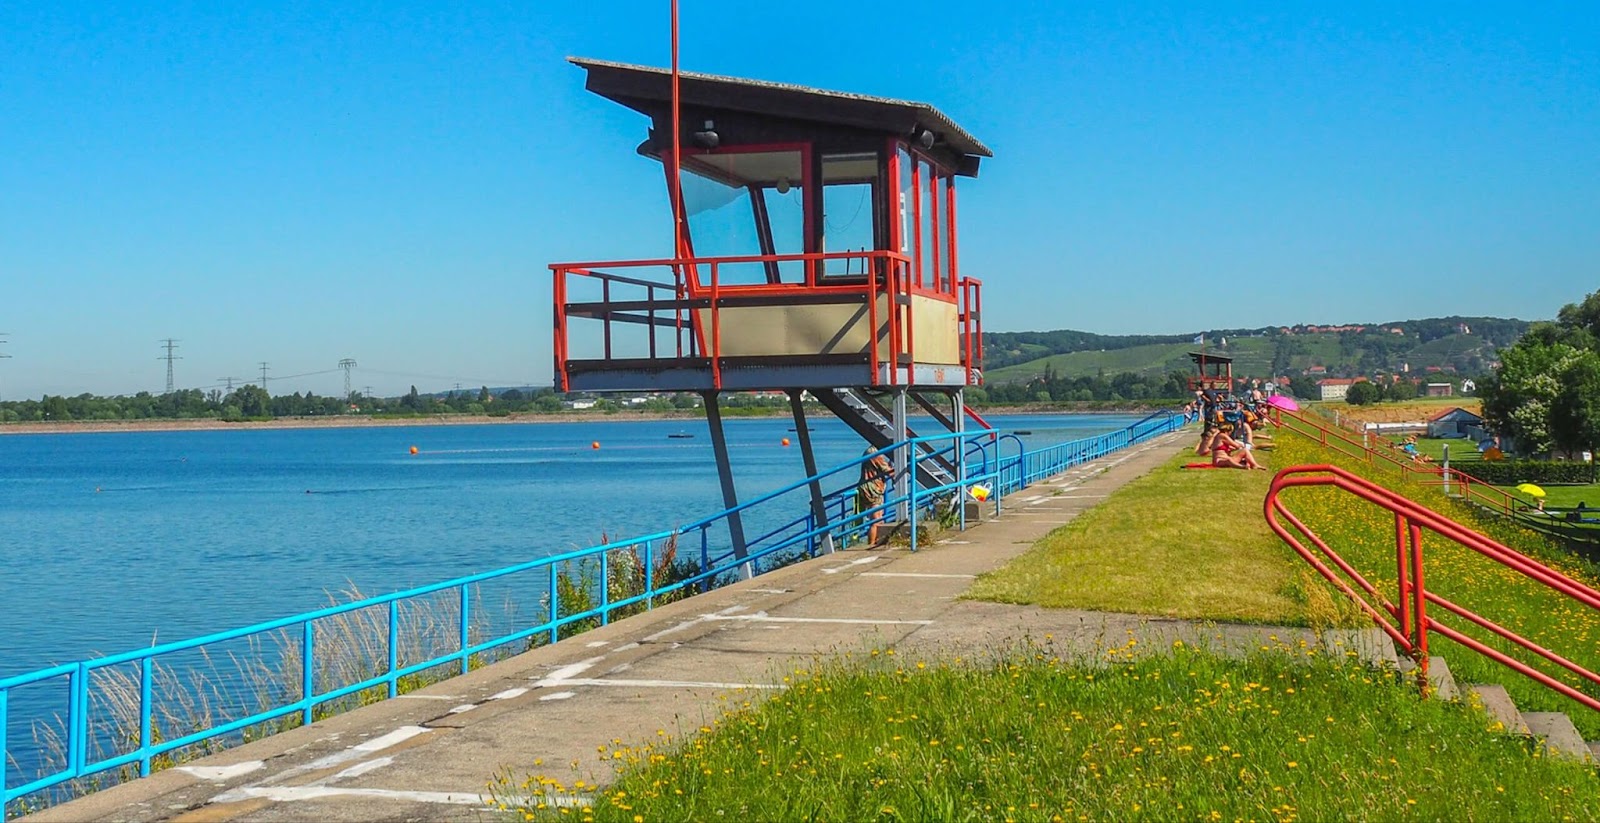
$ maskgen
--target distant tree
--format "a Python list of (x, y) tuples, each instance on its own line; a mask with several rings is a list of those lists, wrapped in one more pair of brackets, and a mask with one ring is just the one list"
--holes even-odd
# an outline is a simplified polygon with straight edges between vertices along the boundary
[(492, 396), (486, 386), (482, 386), (478, 395), (477, 402), (481, 404), (490, 403)]
[(1377, 401), (1379, 396), (1379, 388), (1367, 380), (1353, 384), (1349, 387), (1345, 399), (1348, 404), (1362, 406), (1371, 404)]
[(1390, 384), (1385, 389), (1386, 399), (1393, 401), (1402, 401), (1413, 399), (1417, 396), (1416, 386), (1408, 380), (1401, 380)]
[(244, 417), (266, 417), (271, 415), (271, 398), (266, 389), (250, 384), (237, 388), (227, 401), (230, 405), (236, 406)]

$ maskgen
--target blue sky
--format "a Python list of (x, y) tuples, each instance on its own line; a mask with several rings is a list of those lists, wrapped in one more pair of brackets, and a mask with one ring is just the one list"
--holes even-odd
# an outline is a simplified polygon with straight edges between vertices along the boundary
[[(271, 382), (271, 390), (341, 391), (337, 360), (356, 358), (355, 383), (385, 393), (489, 384), (549, 384), (549, 262), (663, 256), (671, 250), (660, 173), (632, 150), (645, 134), (644, 118), (586, 92), (568, 54), (666, 66), (668, 2), (289, 3), (97, 2), (0, 5), (0, 333), (0, 397), (162, 390), (161, 338), (179, 338), (178, 384), (210, 388), (224, 378), (325, 373)], [(990, 13), (936, 0), (909, 7), (846, 2), (767, 4), (683, 0), (684, 68), (932, 102), (996, 150), (961, 195), (963, 272), (984, 279), (988, 330), (1076, 328), (1106, 333), (1188, 333), (1217, 327), (1372, 321), (1456, 314), (1546, 318), (1600, 285), (1600, 17), (1583, 4), (1255, 6), (1061, 3)]]

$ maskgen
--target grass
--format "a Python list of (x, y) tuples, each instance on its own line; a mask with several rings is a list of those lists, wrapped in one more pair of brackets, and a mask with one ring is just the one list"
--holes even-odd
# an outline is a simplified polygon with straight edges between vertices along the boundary
[[(981, 577), (966, 596), (973, 599), (1061, 608), (1076, 608), (1224, 621), (1303, 625), (1318, 619), (1338, 621), (1326, 589), (1311, 583), (1311, 571), (1266, 527), (1261, 508), (1271, 473), (1230, 470), (1185, 470), (1182, 464), (1203, 459), (1188, 452), (1123, 488), (1039, 542), (1032, 549), (1003, 568)], [(1271, 451), (1260, 452), (1269, 466), (1280, 465)]]
[[(978, 820), (1080, 821), (1139, 818), (1200, 820), (1439, 819), (1461, 820), (1596, 819), (1600, 812), (1600, 785), (1589, 766), (1538, 757), (1527, 739), (1488, 733), (1489, 719), (1468, 705), (1423, 700), (1395, 676), (1305, 650), (1286, 650), (1233, 661), (1179, 644), (1164, 654), (1133, 657), (1126, 646), (1093, 661), (1056, 658), (1047, 643), (982, 664), (906, 660), (878, 651), (792, 673), (788, 690), (756, 703), (736, 694), (723, 715), (678, 740), (663, 730), (648, 745), (603, 745), (600, 768), (622, 767), (620, 778), (605, 788), (504, 771), (489, 785), (496, 802), (526, 820)], [(594, 791), (587, 805), (573, 793)]]
[[(1427, 588), (1593, 670), (1600, 670), (1600, 613), (1585, 607), (1443, 538), (1430, 535), (1424, 537)], [(1444, 496), (1438, 488), (1403, 481), (1393, 472), (1366, 464), (1286, 432), (1278, 437), (1282, 464), (1332, 462), (1394, 490), (1589, 585), (1600, 587), (1600, 567), (1559, 548), (1537, 533)], [(1284, 495), (1289, 508), (1392, 600), (1397, 599), (1393, 515), (1350, 495), (1329, 489), (1294, 489)], [(1531, 711), (1566, 711), (1589, 740), (1600, 736), (1600, 714), (1436, 635), (1431, 637), (1431, 652), (1445, 656), (1460, 683), (1496, 682), (1504, 685), (1522, 709)], [(1531, 664), (1534, 657), (1489, 637), (1486, 632), (1435, 608), (1430, 616)], [(1560, 678), (1598, 696), (1600, 689), (1565, 673)], [(1540, 663), (1539, 667), (1555, 674), (1554, 667)]]

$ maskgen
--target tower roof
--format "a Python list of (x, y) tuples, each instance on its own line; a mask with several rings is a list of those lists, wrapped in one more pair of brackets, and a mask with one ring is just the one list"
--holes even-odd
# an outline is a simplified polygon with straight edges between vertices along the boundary
[[(910, 135), (919, 128), (930, 130), (949, 149), (960, 154), (992, 158), (991, 150), (935, 107), (924, 103), (813, 88), (798, 85), (691, 72), (680, 72), (680, 96), (684, 105), (848, 127), (894, 135)], [(667, 69), (576, 57), (568, 61), (588, 71), (587, 90), (649, 115), (671, 99), (671, 72)]]

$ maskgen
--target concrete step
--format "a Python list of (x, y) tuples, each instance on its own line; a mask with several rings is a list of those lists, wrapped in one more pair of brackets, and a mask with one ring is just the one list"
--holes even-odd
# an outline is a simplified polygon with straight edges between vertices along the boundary
[[(1444, 658), (1437, 656), (1429, 656), (1428, 677), (1432, 695), (1437, 698), (1448, 701), (1460, 699), (1461, 693)], [(1409, 674), (1417, 668), (1415, 661), (1402, 656), (1397, 667), (1402, 674)]]
[(1589, 760), (1594, 756), (1590, 748), (1567, 715), (1561, 712), (1523, 712), (1522, 715), (1531, 733), (1541, 739), (1541, 746), (1548, 756), (1584, 760)]
[(1596, 763), (1600, 763), (1600, 742), (1592, 741), (1587, 744), (1592, 758)]
[(1365, 629), (1335, 629), (1322, 632), (1323, 647), (1336, 657), (1351, 653), (1369, 666), (1398, 668), (1400, 660), (1392, 640), (1380, 629), (1373, 627)]
[(1491, 719), (1499, 723), (1507, 733), (1527, 736), (1530, 732), (1521, 712), (1517, 709), (1512, 699), (1502, 686), (1495, 684), (1472, 684), (1467, 687), (1467, 692)]

